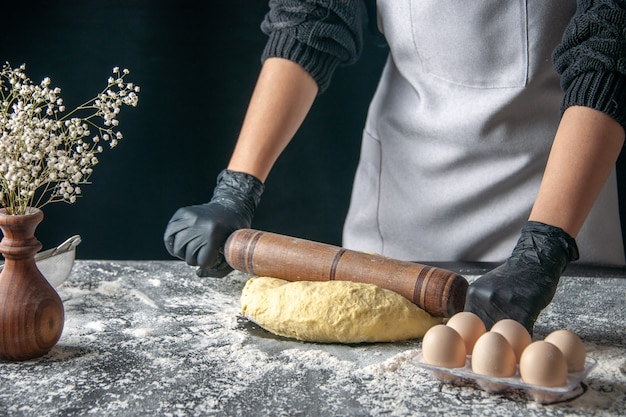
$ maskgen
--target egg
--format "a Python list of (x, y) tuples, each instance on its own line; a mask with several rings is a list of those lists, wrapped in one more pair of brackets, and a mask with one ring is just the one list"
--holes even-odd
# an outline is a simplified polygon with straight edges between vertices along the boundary
[(532, 342), (523, 352), (520, 361), (520, 375), (523, 382), (530, 384), (548, 387), (558, 387), (566, 384), (568, 373), (568, 369), (567, 362), (564, 355), (559, 348), (552, 344), (544, 340)]
[(424, 361), (428, 364), (441, 367), (450, 368), (457, 368), (465, 366), (466, 360), (466, 351), (465, 344), (460, 334), (454, 329), (443, 324), (432, 326), (425, 334), (422, 341), (422, 349)]
[(447, 322), (447, 326), (451, 327), (459, 333), (463, 339), (466, 347), (467, 356), (471, 354), (476, 341), (480, 336), (486, 332), (486, 328), (483, 322), (476, 314), (469, 312), (459, 312), (451, 317)]
[(530, 334), (524, 326), (515, 320), (509, 319), (504, 319), (497, 322), (492, 326), (491, 331), (501, 334), (505, 337), (512, 347), (516, 357), (516, 362), (519, 363), (523, 351), (532, 341)]
[(512, 377), (516, 372), (516, 358), (512, 347), (504, 336), (495, 332), (489, 331), (480, 336), (475, 344), (472, 352), (471, 363), (472, 371), (478, 374), (496, 377)]
[(584, 368), (586, 357), (586, 352), (585, 347), (581, 339), (574, 333), (568, 330), (562, 329), (550, 333), (544, 340), (558, 347), (564, 355), (568, 365), (568, 372), (578, 372), (583, 370)]

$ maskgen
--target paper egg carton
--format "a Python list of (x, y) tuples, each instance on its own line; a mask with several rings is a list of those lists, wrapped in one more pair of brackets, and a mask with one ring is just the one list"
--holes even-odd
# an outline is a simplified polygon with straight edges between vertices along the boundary
[(549, 387), (534, 385), (526, 383), (521, 379), (519, 371), (519, 364), (514, 376), (505, 378), (494, 377), (478, 374), (472, 371), (471, 366), (471, 355), (467, 356), (465, 366), (460, 368), (448, 368), (431, 365), (426, 363), (423, 358), (423, 354), (420, 350), (417, 357), (417, 362), (419, 366), (427, 370), (438, 379), (447, 383), (457, 383), (467, 379), (474, 382), (482, 389), (491, 393), (498, 393), (510, 389), (520, 390), (526, 393), (528, 397), (541, 404), (547, 404), (565, 401), (577, 397), (583, 393), (581, 383), (597, 364), (595, 359), (587, 357), (582, 371), (569, 373), (565, 385), (557, 387)]

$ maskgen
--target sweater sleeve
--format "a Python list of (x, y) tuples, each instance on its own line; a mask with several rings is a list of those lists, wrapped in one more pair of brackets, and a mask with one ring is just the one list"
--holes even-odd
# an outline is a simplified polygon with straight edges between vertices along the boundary
[(359, 57), (363, 47), (363, 27), (367, 19), (364, 2), (359, 0), (270, 0), (270, 9), (261, 25), (261, 30), (270, 37), (262, 54), (262, 62), (271, 57), (280, 57), (294, 61), (304, 68), (317, 82), (320, 95), (328, 87), (334, 71), (339, 65), (353, 64)]
[(626, 0), (579, 0), (576, 12), (565, 31), (561, 44), (555, 49), (553, 57), (556, 71), (561, 75), (561, 85), (565, 93), (562, 105), (562, 112), (568, 107), (578, 105), (592, 108), (601, 111), (615, 119), (626, 129)]

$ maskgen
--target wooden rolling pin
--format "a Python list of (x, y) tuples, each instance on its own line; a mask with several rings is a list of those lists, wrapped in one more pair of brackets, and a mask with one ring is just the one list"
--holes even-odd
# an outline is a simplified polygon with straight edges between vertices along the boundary
[(294, 281), (317, 281), (340, 280), (373, 284), (397, 292), (432, 315), (440, 317), (450, 317), (456, 313), (463, 310), (468, 283), (465, 278), (451, 271), (410, 262), (396, 260), (382, 256), (350, 250), (322, 243), (266, 232), (249, 229), (240, 229), (232, 234), (225, 244), (224, 253), (226, 260), (234, 269), (258, 276), (265, 276)]

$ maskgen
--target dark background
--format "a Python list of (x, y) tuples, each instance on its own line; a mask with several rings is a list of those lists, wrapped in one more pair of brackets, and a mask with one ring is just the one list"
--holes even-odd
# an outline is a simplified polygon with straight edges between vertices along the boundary
[[(74, 234), (80, 234), (83, 240), (76, 255), (84, 259), (170, 259), (162, 244), (162, 235), (167, 222), (177, 207), (205, 202), (210, 199), (217, 175), (227, 164), (261, 65), (259, 59), (267, 37), (258, 28), (268, 7), (266, 0), (231, 0), (218, 2), (138, 0), (118, 1), (95, 0), (5, 2), (0, 7), (0, 59), (16, 66), (26, 62), (26, 73), (36, 83), (48, 75), (60, 89), (68, 110), (99, 93), (114, 66), (132, 70), (128, 80), (140, 85), (139, 106), (122, 108), (119, 128), (125, 136), (117, 148), (101, 154), (90, 184), (82, 187), (83, 195), (74, 205), (55, 203), (44, 208), (45, 219), (37, 230), (37, 236), (47, 249)], [(368, 48), (357, 65), (339, 69), (330, 90), (319, 98), (301, 130), (275, 166), (266, 183), (266, 189), (253, 224), (256, 228), (340, 245), (342, 223), (348, 206), (352, 180), (359, 153), (361, 133), (369, 102), (386, 55), (385, 49), (368, 41)]]
[[(122, 109), (119, 128), (125, 136), (118, 147), (101, 155), (90, 184), (83, 187), (83, 196), (73, 205), (55, 203), (44, 208), (45, 217), (36, 234), (46, 249), (74, 234), (80, 234), (83, 240), (76, 255), (84, 259), (170, 259), (162, 244), (162, 233), (171, 215), (180, 206), (203, 203), (209, 200), (218, 174), (227, 164), (260, 68), (260, 55), (267, 38), (258, 27), (267, 9), (267, 0), (230, 0), (218, 2), (143, 0), (114, 1), (69, 0), (5, 2), (0, 7), (0, 60), (10, 62), (14, 67), (26, 62), (26, 72), (36, 84), (45, 76), (51, 77), (53, 86), (62, 87), (62, 95), (68, 110), (99, 93), (114, 66), (131, 69), (130, 80), (141, 86), (139, 107)], [(365, 52), (357, 64), (337, 70), (331, 88), (318, 99), (304, 124), (271, 173), (252, 227), (340, 245), (342, 225), (348, 206), (352, 181), (358, 158), (361, 134), (369, 102), (386, 56), (386, 50), (371, 33), (367, 35)]]

